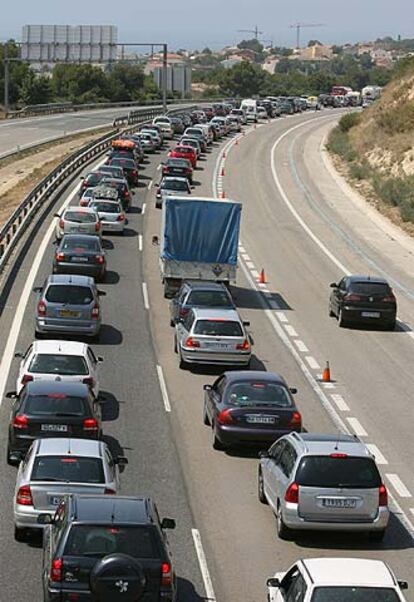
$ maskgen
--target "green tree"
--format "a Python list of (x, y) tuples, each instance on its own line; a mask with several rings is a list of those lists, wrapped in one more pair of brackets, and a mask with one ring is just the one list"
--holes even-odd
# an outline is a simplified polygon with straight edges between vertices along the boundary
[(236, 46), (240, 49), (249, 49), (253, 51), (258, 53), (262, 53), (263, 51), (263, 46), (256, 38), (253, 38), (248, 40), (243, 40)]
[(257, 66), (245, 61), (229, 69), (221, 71), (218, 78), (218, 83), (220, 87), (220, 91), (226, 96), (247, 97), (258, 94), (265, 79), (265, 72)]
[(318, 40), (311, 39), (308, 43), (308, 47), (316, 46), (317, 45), (321, 46), (323, 44)]
[(50, 79), (46, 76), (37, 76), (33, 71), (29, 70), (26, 74), (19, 87), (20, 99), (23, 105), (42, 104), (50, 103), (53, 99), (53, 94)]

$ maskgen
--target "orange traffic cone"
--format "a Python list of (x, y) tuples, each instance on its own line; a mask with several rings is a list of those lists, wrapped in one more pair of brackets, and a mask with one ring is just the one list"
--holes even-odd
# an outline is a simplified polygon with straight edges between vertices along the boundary
[(323, 370), (322, 377), (322, 382), (331, 382), (331, 378), (329, 362), (327, 360), (325, 369)]
[(265, 272), (263, 268), (260, 273), (258, 278), (258, 282), (261, 284), (266, 284), (266, 281)]
[(223, 190), (221, 194), (221, 198), (224, 198), (222, 199), (226, 198), (226, 194), (224, 190)]
[(221, 170), (221, 174), (219, 175), (224, 176), (225, 175), (224, 166)]

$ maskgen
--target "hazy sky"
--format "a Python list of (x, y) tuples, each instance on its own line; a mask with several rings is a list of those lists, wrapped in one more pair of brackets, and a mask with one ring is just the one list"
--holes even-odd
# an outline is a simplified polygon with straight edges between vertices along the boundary
[(202, 48), (208, 45), (215, 48), (234, 43), (251, 35), (236, 32), (240, 29), (253, 29), (256, 24), (263, 33), (263, 40), (273, 40), (274, 45), (295, 45), (295, 31), (288, 26), (297, 21), (308, 23), (324, 23), (323, 27), (304, 29), (302, 33), (302, 41), (304, 45), (312, 37), (328, 43), (367, 40), (388, 35), (395, 37), (399, 34), (403, 37), (414, 37), (414, 0), (206, 0), (202, 2), (195, 0), (121, 0), (117, 2), (105, 0), (21, 0), (7, 3), (7, 10), (2, 11), (0, 26), (0, 38), (14, 37), (20, 40), (22, 24), (112, 24), (118, 26), (119, 41), (165, 41), (173, 48)]

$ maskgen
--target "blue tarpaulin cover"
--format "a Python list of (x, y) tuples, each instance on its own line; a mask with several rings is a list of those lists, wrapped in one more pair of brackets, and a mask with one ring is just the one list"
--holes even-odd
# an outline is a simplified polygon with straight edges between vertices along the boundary
[(162, 258), (171, 260), (207, 263), (219, 263), (237, 265), (237, 257), (241, 212), (241, 204), (229, 201), (199, 200), (192, 200), (173, 198), (168, 198), (165, 202), (165, 223), (161, 254)]

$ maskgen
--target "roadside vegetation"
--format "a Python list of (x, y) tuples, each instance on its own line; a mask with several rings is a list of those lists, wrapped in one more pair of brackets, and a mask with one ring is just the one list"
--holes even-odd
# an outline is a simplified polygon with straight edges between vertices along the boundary
[(330, 134), (327, 146), (328, 150), (339, 158), (346, 167), (347, 174), (360, 188), (363, 184), (384, 206), (396, 210), (401, 221), (414, 225), (414, 57), (401, 62), (395, 70), (391, 82), (384, 90), (381, 98), (368, 109), (361, 113), (357, 112), (345, 114)]

